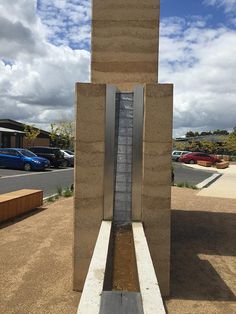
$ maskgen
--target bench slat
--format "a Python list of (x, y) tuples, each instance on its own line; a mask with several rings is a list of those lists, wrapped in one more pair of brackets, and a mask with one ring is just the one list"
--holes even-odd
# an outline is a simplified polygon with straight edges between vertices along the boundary
[(3, 194), (0, 195), (0, 222), (2, 222), (27, 212), (35, 208), (42, 206), (43, 202), (43, 191), (41, 190), (37, 190), (23, 189), (21, 190), (20, 190)]

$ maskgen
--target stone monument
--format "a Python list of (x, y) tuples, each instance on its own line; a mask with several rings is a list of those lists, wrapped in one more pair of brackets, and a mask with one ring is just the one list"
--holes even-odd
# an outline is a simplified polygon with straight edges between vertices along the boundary
[(74, 218), (74, 290), (81, 291), (85, 280), (102, 220), (112, 220), (121, 223), (136, 221), (142, 222), (162, 295), (166, 297), (169, 293), (170, 256), (170, 220), (171, 174), (172, 125), (173, 91), (173, 84), (158, 84), (158, 59), (160, 0), (93, 0), (92, 13), (92, 48), (91, 83), (76, 83), (76, 144)]

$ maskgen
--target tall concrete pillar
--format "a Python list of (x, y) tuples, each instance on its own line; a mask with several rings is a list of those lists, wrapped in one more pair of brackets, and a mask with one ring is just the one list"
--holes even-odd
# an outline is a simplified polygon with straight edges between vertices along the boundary
[(91, 77), (93, 83), (99, 83), (114, 84), (123, 91), (131, 89), (136, 83), (156, 83), (158, 79), (158, 61), (160, 4), (160, 0), (93, 0), (92, 17), (92, 60)]
[(113, 84), (122, 92), (133, 91), (136, 85), (142, 85), (144, 90), (143, 131), (142, 140), (141, 185), (141, 213), (132, 207), (134, 220), (142, 221), (160, 288), (163, 295), (169, 295), (170, 249), (170, 221), (171, 169), (172, 129), (173, 84), (158, 84), (158, 61), (160, 0), (93, 0), (92, 13), (92, 62), (91, 73), (92, 83), (88, 84), (76, 83), (77, 98), (76, 107), (76, 144), (74, 222), (74, 290), (82, 290), (100, 226), (102, 220), (107, 218), (107, 213), (104, 209), (105, 138), (107, 84)]

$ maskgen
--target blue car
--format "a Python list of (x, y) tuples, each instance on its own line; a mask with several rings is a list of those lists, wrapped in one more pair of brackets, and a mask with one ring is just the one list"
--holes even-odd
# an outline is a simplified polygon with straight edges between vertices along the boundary
[(50, 163), (48, 159), (40, 157), (39, 157), (30, 151), (26, 149), (12, 148), (0, 148), (0, 167), (10, 168), (17, 169), (23, 169), (27, 171), (34, 170), (45, 170), (45, 169), (50, 167)]

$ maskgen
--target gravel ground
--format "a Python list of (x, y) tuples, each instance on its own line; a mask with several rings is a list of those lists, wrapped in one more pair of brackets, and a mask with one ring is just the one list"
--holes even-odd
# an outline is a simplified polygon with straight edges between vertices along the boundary
[[(193, 190), (174, 187), (172, 191), (172, 242), (171, 297), (165, 303), (169, 314), (220, 313), (236, 313), (236, 245), (236, 200), (202, 197), (196, 195), (197, 191)], [(9, 314), (45, 314), (55, 313), (75, 314), (81, 293), (72, 292), (72, 198), (62, 199), (28, 215), (21, 218), (0, 226), (0, 313)]]
[(40, 211), (36, 211), (25, 219), (19, 219), (8, 225), (2, 225), (0, 232), (0, 301), (0, 313), (8, 314), (12, 313), (17, 314), (48, 314), (55, 313), (66, 314), (75, 313), (79, 302), (80, 294), (72, 291), (72, 198), (61, 200), (46, 206)]
[(171, 261), (171, 298), (165, 302), (169, 314), (179, 313), (183, 314), (206, 313), (236, 313), (236, 219), (236, 201), (232, 199), (225, 199), (197, 196), (197, 191), (189, 189), (172, 188), (172, 238)]

